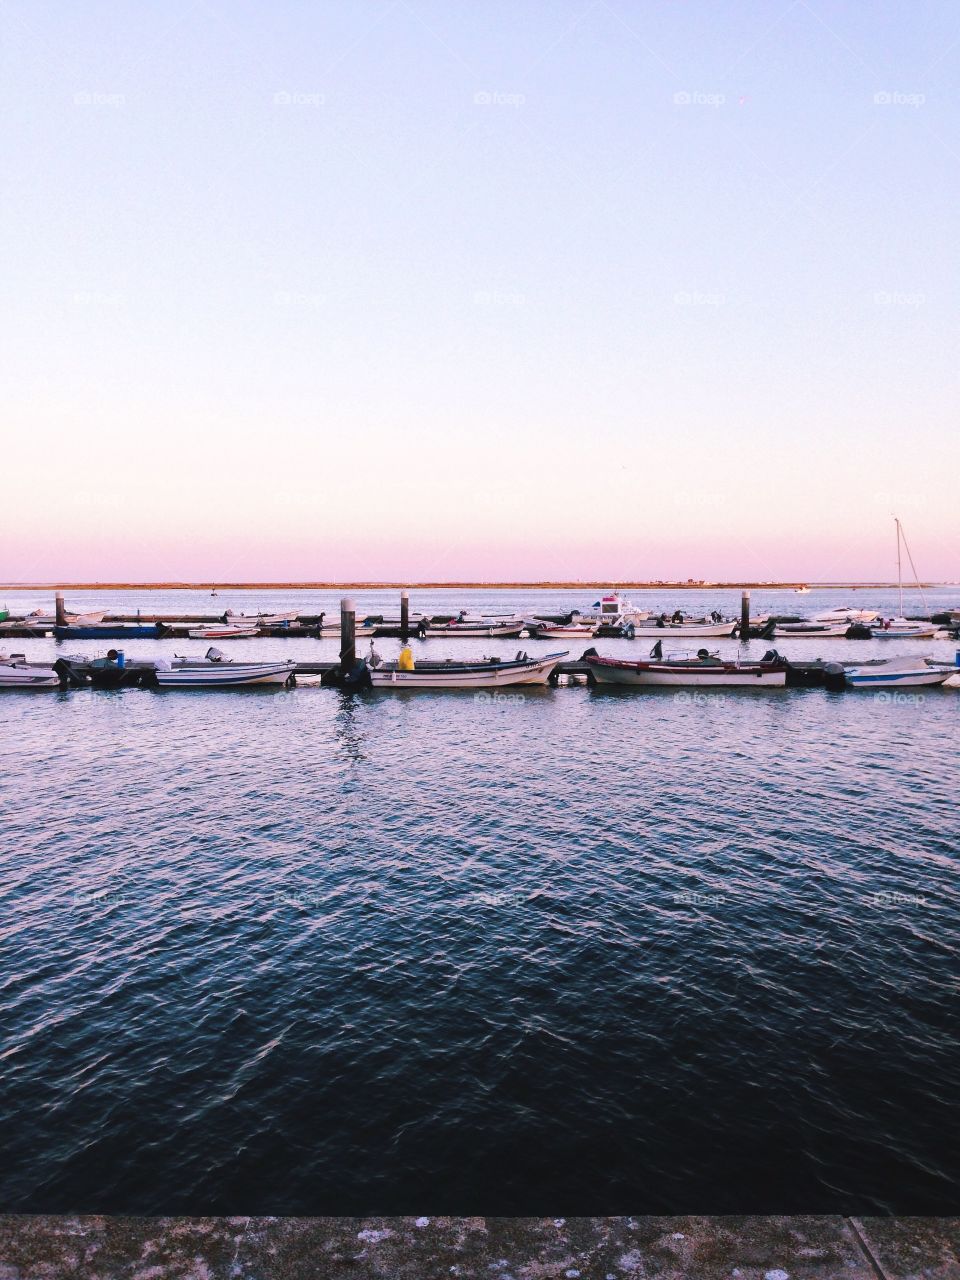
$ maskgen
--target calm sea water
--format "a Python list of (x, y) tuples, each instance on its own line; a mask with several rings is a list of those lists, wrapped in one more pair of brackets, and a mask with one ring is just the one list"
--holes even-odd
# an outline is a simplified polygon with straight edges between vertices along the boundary
[[(76, 692), (0, 696), (0, 885), (0, 1209), (7, 1211), (455, 1212), (816, 1211), (955, 1212), (960, 1159), (957, 756), (960, 695), (934, 690), (912, 699), (806, 690), (701, 697), (564, 688), (497, 703), (462, 694), (345, 695), (322, 689), (236, 693)], [(334, 656), (336, 642), (241, 641), (237, 652)], [(314, 607), (315, 597), (222, 594), (218, 607)], [(815, 611), (837, 596), (755, 596), (755, 609)], [(879, 646), (793, 641), (792, 655), (865, 656)], [(140, 597), (151, 608), (202, 609), (205, 599)], [(184, 642), (138, 642), (127, 651), (170, 654)], [(733, 609), (733, 595), (679, 601)], [(463, 593), (465, 604), (532, 602)], [(56, 653), (54, 642), (16, 642), (36, 655)], [(939, 592), (931, 606), (955, 605), (957, 592)], [(360, 596), (372, 613), (397, 602)], [(440, 593), (413, 606), (441, 607)]]

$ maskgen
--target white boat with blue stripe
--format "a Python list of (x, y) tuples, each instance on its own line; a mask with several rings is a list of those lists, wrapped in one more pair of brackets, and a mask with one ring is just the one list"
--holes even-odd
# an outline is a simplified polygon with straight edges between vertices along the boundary
[(156, 672), (156, 681), (159, 688), (201, 689), (237, 688), (268, 685), (281, 686), (294, 682), (296, 663), (291, 660), (263, 663), (235, 663), (230, 661), (208, 660), (181, 660), (181, 665), (168, 669), (158, 665)]
[(852, 688), (871, 689), (897, 687), (934, 686), (943, 684), (949, 673), (948, 669), (931, 665), (922, 657), (906, 657), (880, 661), (875, 663), (845, 668), (846, 683)]

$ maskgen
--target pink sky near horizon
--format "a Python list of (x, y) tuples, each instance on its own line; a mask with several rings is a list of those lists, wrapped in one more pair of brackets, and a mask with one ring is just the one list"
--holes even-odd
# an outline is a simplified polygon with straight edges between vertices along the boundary
[(835, 5), (828, 23), (801, 3), (771, 22), (763, 0), (649, 6), (637, 40), (612, 5), (362, 1), (355, 5), (143, 5), (33, 8), (28, 22), (6, 14), (4, 206), (6, 306), (1, 311), (4, 488), (0, 497), (0, 580), (730, 580), (894, 580), (894, 512), (902, 517), (920, 575), (932, 581), (960, 579), (958, 440), (957, 9), (944, 0), (919, 0), (916, 11)]

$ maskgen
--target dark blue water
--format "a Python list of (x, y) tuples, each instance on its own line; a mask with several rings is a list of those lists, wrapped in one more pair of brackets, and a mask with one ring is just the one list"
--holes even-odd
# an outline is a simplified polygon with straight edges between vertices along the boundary
[(170, 695), (145, 691), (8, 694), (0, 698), (0, 885), (0, 1210), (383, 1212), (955, 1211), (959, 1166), (957, 750), (960, 696), (935, 690), (916, 702), (801, 690), (697, 700), (569, 688), (527, 693), (524, 702), (477, 703), (470, 694), (345, 695), (325, 690)]

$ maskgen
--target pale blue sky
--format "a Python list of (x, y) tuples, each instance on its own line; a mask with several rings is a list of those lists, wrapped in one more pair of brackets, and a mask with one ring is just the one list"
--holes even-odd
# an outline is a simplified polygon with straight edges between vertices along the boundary
[(420, 0), (320, 3), (29, 4), (12, 0), (0, 7), (4, 277), (2, 388), (9, 428), (0, 577), (295, 578), (792, 577), (820, 580), (891, 573), (892, 510), (901, 513), (924, 575), (960, 578), (956, 485), (960, 7), (945, 0), (863, 3), (688, 0), (452, 4)]

